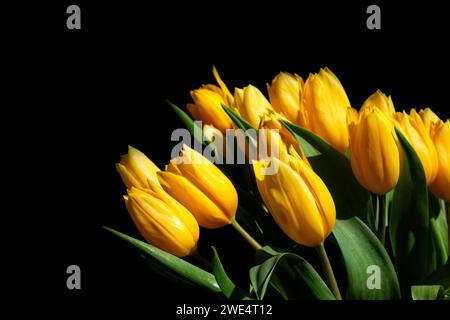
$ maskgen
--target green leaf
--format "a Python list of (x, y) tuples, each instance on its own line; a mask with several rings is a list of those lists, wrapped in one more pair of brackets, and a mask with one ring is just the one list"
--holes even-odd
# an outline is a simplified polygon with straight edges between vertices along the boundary
[(183, 122), (188, 130), (192, 135), (195, 139), (201, 143), (203, 143), (203, 133), (202, 128), (197, 125), (186, 112), (185, 112), (180, 108), (168, 100), (167, 101), (168, 103)]
[(396, 187), (394, 191), (394, 196), (392, 204), (392, 211), (390, 216), (389, 231), (393, 253), (398, 274), (403, 293), (407, 294), (411, 285), (417, 284), (424, 278), (434, 271), (438, 267), (436, 249), (431, 231), (428, 198), (428, 194), (424, 170), (420, 161), (414, 150), (400, 131), (396, 129), (397, 135), (402, 147), (402, 170)]
[(450, 289), (450, 260), (448, 260), (446, 264), (440, 267), (430, 275), (423, 281), (421, 281), (421, 284), (428, 285), (442, 285), (445, 289)]
[(386, 250), (378, 239), (368, 227), (359, 219), (359, 218), (355, 217), (347, 220), (337, 220), (333, 233), (340, 250), (347, 273), (347, 286), (346, 299), (396, 299), (400, 298), (400, 291), (397, 276), (393, 265)]
[(249, 138), (249, 141), (254, 149), (256, 150), (257, 144), (257, 136), (256, 138), (250, 134), (248, 134), (247, 130), (251, 129), (250, 130), (256, 133), (257, 132), (255, 128), (243, 118), (232, 109), (227, 106), (223, 104), (222, 105), (222, 106), (225, 111), (239, 129), (243, 129), (245, 136)]
[(412, 286), (411, 289), (411, 295), (413, 300), (434, 300), (438, 299), (439, 296), (443, 295), (443, 287), (438, 285), (425, 286), (419, 285), (421, 286)]
[[(385, 199), (385, 209), (387, 214), (386, 215), (386, 219), (385, 224), (386, 222), (386, 228), (389, 224), (389, 214), (391, 211), (393, 198), (394, 190), (392, 189), (384, 195)], [(378, 227), (378, 224), (377, 225)]]
[(263, 254), (269, 257), (263, 263), (253, 267), (250, 271), (250, 279), (256, 295), (258, 299), (263, 299), (270, 284), (277, 290), (284, 299), (309, 299), (334, 300), (335, 298), (320, 276), (308, 262), (300, 256), (292, 253), (282, 253), (274, 251), (271, 247), (263, 247), (257, 254)]
[(321, 138), (309, 131), (299, 127), (285, 120), (280, 120), (283, 125), (290, 131), (299, 143), (312, 167), (315, 172), (319, 175), (326, 185), (332, 195), (336, 208), (337, 218), (341, 219), (345, 219), (357, 216), (367, 224), (372, 230), (376, 230), (375, 218), (375, 214), (373, 210), (372, 201), (370, 192), (361, 186), (354, 176), (351, 167), (349, 159), (344, 155), (336, 150)]
[(449, 253), (448, 242), (448, 225), (446, 217), (445, 205), (444, 201), (439, 199), (430, 192), (428, 192), (429, 206), (430, 221), (431, 233), (432, 239), (436, 253), (436, 262), (437, 266), (445, 264), (448, 260)]
[(222, 106), (225, 111), (230, 117), (236, 125), (239, 128), (245, 130), (252, 129), (256, 130), (250, 123), (239, 115), (236, 111), (224, 104), (222, 104)]
[(247, 300), (251, 298), (246, 294), (244, 290), (236, 286), (231, 280), (226, 273), (221, 262), (216, 249), (212, 246), (213, 254), (213, 258), (212, 262), (214, 275), (223, 293), (227, 299), (239, 300), (243, 299)]
[(176, 272), (159, 263), (158, 260), (146, 254), (140, 253), (140, 257), (145, 264), (147, 265), (150, 270), (175, 283), (177, 283), (188, 286), (194, 286), (194, 284), (181, 276)]
[(310, 158), (320, 156), (329, 152), (333, 153), (338, 151), (333, 148), (325, 141), (310, 131), (300, 127), (286, 120), (280, 119), (280, 121), (293, 135), (296, 139), (300, 145), (306, 157)]
[(144, 254), (154, 258), (156, 262), (176, 273), (184, 280), (193, 284), (204, 288), (216, 294), (221, 293), (221, 290), (215, 278), (212, 274), (201, 269), (171, 254), (161, 250), (149, 244), (124, 234), (108, 227), (102, 227), (104, 228), (122, 239), (128, 242), (140, 250)]

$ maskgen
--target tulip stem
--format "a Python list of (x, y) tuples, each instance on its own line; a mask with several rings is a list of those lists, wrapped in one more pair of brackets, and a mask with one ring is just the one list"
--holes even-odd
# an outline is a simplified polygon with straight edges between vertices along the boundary
[(378, 196), (379, 200), (379, 213), (380, 211), (379, 219), (378, 223), (379, 221), (378, 233), (380, 242), (384, 245), (385, 245), (386, 224), (386, 219), (387, 211), (386, 204), (387, 206), (386, 199), (386, 195), (384, 194), (385, 195)]
[(333, 293), (337, 300), (342, 300), (342, 297), (335, 277), (332, 268), (327, 254), (323, 243), (320, 244), (320, 245), (316, 247), (316, 250), (318, 254), (324, 271), (329, 285), (330, 286)]
[(235, 220), (233, 220), (233, 222), (231, 224), (242, 236), (257, 252), (259, 250), (263, 247), (244, 229), (243, 229), (241, 225)]

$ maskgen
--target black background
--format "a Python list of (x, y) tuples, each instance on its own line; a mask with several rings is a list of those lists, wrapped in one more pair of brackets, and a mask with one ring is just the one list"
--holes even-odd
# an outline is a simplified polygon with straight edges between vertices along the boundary
[[(78, 1), (41, 5), (37, 9), (42, 15), (35, 15), (32, 9), (22, 11), (22, 19), (32, 23), (26, 38), (15, 38), (15, 42), (26, 45), (21, 57), (21, 71), (14, 80), (34, 88), (17, 96), (19, 103), (29, 97), (26, 121), (31, 136), (24, 145), (40, 161), (48, 165), (43, 173), (45, 182), (49, 185), (39, 203), (43, 209), (39, 219), (46, 225), (40, 232), (47, 257), (41, 258), (45, 268), (44, 289), (52, 300), (77, 305), (102, 305), (112, 309), (122, 304), (132, 309), (132, 296), (149, 302), (146, 306), (140, 304), (137, 309), (155, 308), (172, 315), (173, 307), (164, 307), (168, 302), (207, 301), (213, 299), (203, 291), (183, 288), (149, 272), (132, 248), (101, 229), (102, 224), (139, 237), (121, 201), (124, 189), (114, 166), (129, 144), (143, 151), (160, 167), (167, 163), (174, 143), (170, 141), (171, 130), (184, 126), (166, 103), (167, 98), (182, 107), (190, 100), (188, 91), (213, 81), (211, 68), (214, 63), (230, 88), (255, 84), (265, 93), (265, 85), (280, 71), (296, 72), (305, 79), (309, 73), (327, 65), (341, 80), (354, 107), (359, 108), (363, 101), (378, 88), (391, 95), (397, 110), (430, 107), (443, 118), (448, 118), (448, 55), (448, 27), (444, 7), (436, 2), (400, 2), (396, 5), (375, 1), (381, 8), (382, 30), (366, 29), (366, 7), (373, 2), (310, 2), (288, 1), (235, 3), (231, 2), (173, 2), (140, 4), (127, 2), (98, 2)], [(251, 250), (231, 229), (225, 228), (212, 232), (203, 231), (199, 246), (207, 256), (210, 243), (219, 247), (224, 263), (229, 266), (231, 276), (245, 286), (246, 274), (240, 275), (241, 266), (251, 266)], [(66, 287), (66, 267), (71, 264), (80, 265), (82, 272), (82, 290), (69, 292)], [(66, 30), (66, 9), (69, 4), (81, 5), (82, 30)]]

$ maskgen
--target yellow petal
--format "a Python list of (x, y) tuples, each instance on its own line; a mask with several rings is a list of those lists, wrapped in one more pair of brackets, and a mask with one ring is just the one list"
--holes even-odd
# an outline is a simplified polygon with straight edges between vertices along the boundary
[(440, 198), (446, 200), (444, 201), (450, 202), (450, 122), (448, 119), (444, 124), (441, 120), (436, 124), (434, 138), (434, 142), (437, 153), (438, 161), (439, 165), (438, 170), (436, 177), (434, 181), (430, 186), (432, 192)]
[(272, 106), (260, 91), (255, 87), (250, 85), (243, 89), (243, 99), (242, 103), (239, 107), (239, 112), (242, 117), (250, 123), (253, 127), (257, 128), (261, 120), (261, 117), (266, 113), (273, 110)]
[(429, 133), (426, 129), (424, 124), (421, 118), (413, 108), (409, 115), (404, 112), (402, 113), (398, 112), (395, 114), (395, 118), (397, 126), (405, 136), (408, 141), (413, 147), (421, 162), (426, 176), (427, 185), (430, 185), (434, 180), (436, 176), (438, 168), (438, 161), (435, 147)]
[(285, 117), (294, 124), (297, 120), (298, 113), (300, 109), (300, 103), (303, 81), (298, 75), (293, 75), (286, 72), (281, 72), (273, 79), (271, 86), (267, 85), (270, 102), (274, 109)]
[(244, 99), (244, 90), (240, 88), (235, 88), (234, 93), (234, 108), (239, 111), (239, 110), (243, 103)]
[(182, 175), (186, 178), (221, 208), (228, 217), (234, 217), (237, 207), (237, 194), (233, 185), (225, 175), (212, 163), (206, 158), (194, 150), (185, 145), (182, 149), (182, 157), (185, 156), (190, 159), (190, 163), (183, 163), (176, 165)]
[(193, 216), (185, 208), (178, 204), (173, 206), (166, 202), (168, 196), (163, 194), (165, 192), (161, 189), (157, 192), (147, 192), (132, 187), (125, 199), (127, 208), (137, 228), (147, 241), (161, 249), (180, 257), (192, 254), (196, 249), (199, 233), (198, 225)]
[(229, 90), (226, 85), (222, 80), (215, 66), (213, 64), (213, 74), (223, 93), (225, 94), (227, 101), (228, 106), (232, 106), (234, 102), (233, 96)]
[(378, 195), (382, 195), (394, 188), (398, 181), (400, 170), (400, 154), (398, 148), (397, 140), (393, 124), (381, 110), (375, 107), (367, 107), (361, 110), (361, 116), (357, 123), (353, 122), (349, 125), (350, 145), (351, 163), (352, 169), (357, 179), (365, 188)]
[(316, 134), (325, 140), (342, 153), (348, 148), (348, 135), (346, 115), (347, 115), (347, 108), (350, 107), (350, 103), (343, 87), (335, 75), (327, 68), (320, 70), (319, 74), (311, 74), (306, 81), (302, 93), (302, 100), (300, 105), (299, 120), (300, 125)]
[(325, 186), (306, 164), (300, 165), (301, 171), (300, 173), (293, 170), (290, 166), (275, 158), (271, 158), (270, 162), (274, 162), (278, 169), (276, 174), (268, 175), (264, 175), (263, 170), (270, 164), (266, 161), (254, 161), (253, 166), (257, 183), (261, 196), (276, 222), (285, 233), (293, 240), (303, 245), (310, 246), (316, 246), (324, 241), (331, 231), (334, 225), (335, 217), (335, 210), (332, 198)]
[(174, 174), (170, 172), (161, 172), (158, 176), (160, 183), (166, 192), (167, 192), (176, 199), (193, 214), (200, 226), (207, 228), (217, 228), (222, 227), (231, 223), (230, 217), (224, 214), (224, 212), (200, 190), (188, 180), (185, 177)]
[(421, 109), (419, 112), (424, 124), (427, 131), (427, 132), (431, 133), (432, 131), (432, 127), (441, 120), (439, 118), (430, 108), (425, 108), (427, 109)]
[(116, 163), (116, 168), (120, 175), (123, 181), (127, 188), (128, 189), (129, 189), (134, 186), (135, 187), (145, 187), (135, 175), (124, 165), (120, 163)]
[(223, 109), (222, 104), (226, 104), (226, 102), (220, 94), (214, 91), (207, 88), (208, 87), (204, 87), (199, 89), (191, 91), (191, 96), (195, 104), (190, 104), (187, 106), (188, 110), (192, 116), (196, 120), (201, 120), (204, 125), (207, 124), (212, 125), (217, 128), (223, 132), (230, 128), (233, 128), (233, 123), (232, 121)]
[(128, 149), (128, 155), (127, 159), (131, 169), (141, 182), (145, 186), (148, 179), (156, 183), (157, 183), (156, 173), (160, 170), (146, 155), (139, 150), (129, 146)]
[(361, 111), (365, 109), (366, 108), (373, 108), (375, 107), (381, 110), (384, 114), (390, 118), (394, 116), (395, 112), (395, 108), (393, 104), (391, 96), (386, 96), (382, 91), (378, 90), (368, 98), (366, 100), (363, 104)]

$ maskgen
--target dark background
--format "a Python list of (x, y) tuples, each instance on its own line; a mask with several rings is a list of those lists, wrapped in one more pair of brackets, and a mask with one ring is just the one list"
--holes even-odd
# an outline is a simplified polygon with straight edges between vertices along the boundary
[[(52, 200), (40, 199), (44, 209), (42, 217), (47, 231), (41, 233), (48, 258), (42, 262), (48, 272), (44, 278), (45, 288), (53, 301), (96, 303), (103, 301), (110, 307), (118, 306), (109, 301), (127, 301), (134, 296), (151, 302), (154, 309), (170, 301), (206, 301), (213, 298), (200, 290), (186, 289), (162, 279), (149, 271), (132, 248), (101, 229), (102, 225), (110, 226), (131, 235), (139, 236), (124, 207), (122, 196), (125, 190), (114, 167), (129, 144), (143, 151), (161, 168), (167, 163), (174, 143), (170, 141), (171, 131), (184, 126), (166, 103), (166, 98), (183, 107), (190, 101), (189, 90), (214, 81), (210, 68), (215, 64), (229, 88), (242, 87), (252, 83), (266, 93), (265, 86), (279, 71), (296, 72), (305, 79), (309, 72), (318, 72), (320, 67), (328, 66), (340, 79), (354, 107), (359, 108), (363, 101), (378, 88), (391, 95), (397, 110), (430, 107), (443, 118), (448, 118), (449, 29), (443, 5), (429, 1), (417, 3), (396, 1), (396, 6), (383, 2), (310, 2), (290, 1), (236, 3), (232, 2), (171, 2), (142, 4), (126, 2), (101, 2), (76, 1), (42, 5), (38, 8), (43, 15), (31, 19), (30, 38), (22, 60), (29, 73), (17, 80), (34, 86), (27, 94), (40, 103), (28, 104), (26, 122), (36, 135), (25, 146), (50, 167), (43, 175), (52, 189), (44, 191)], [(202, 230), (200, 248), (207, 256), (211, 242), (219, 248), (223, 261), (236, 281), (245, 285), (246, 275), (242, 276), (240, 270), (251, 264), (251, 250), (229, 227), (211, 232)], [(82, 272), (82, 291), (66, 290), (66, 267), (71, 264), (80, 265)], [(68, 4), (78, 4), (81, 8), (82, 30), (66, 30), (66, 9)], [(378, 4), (381, 8), (382, 30), (367, 30), (366, 25), (368, 4)], [(23, 19), (29, 19), (25, 9)], [(25, 40), (16, 37), (17, 44)]]

